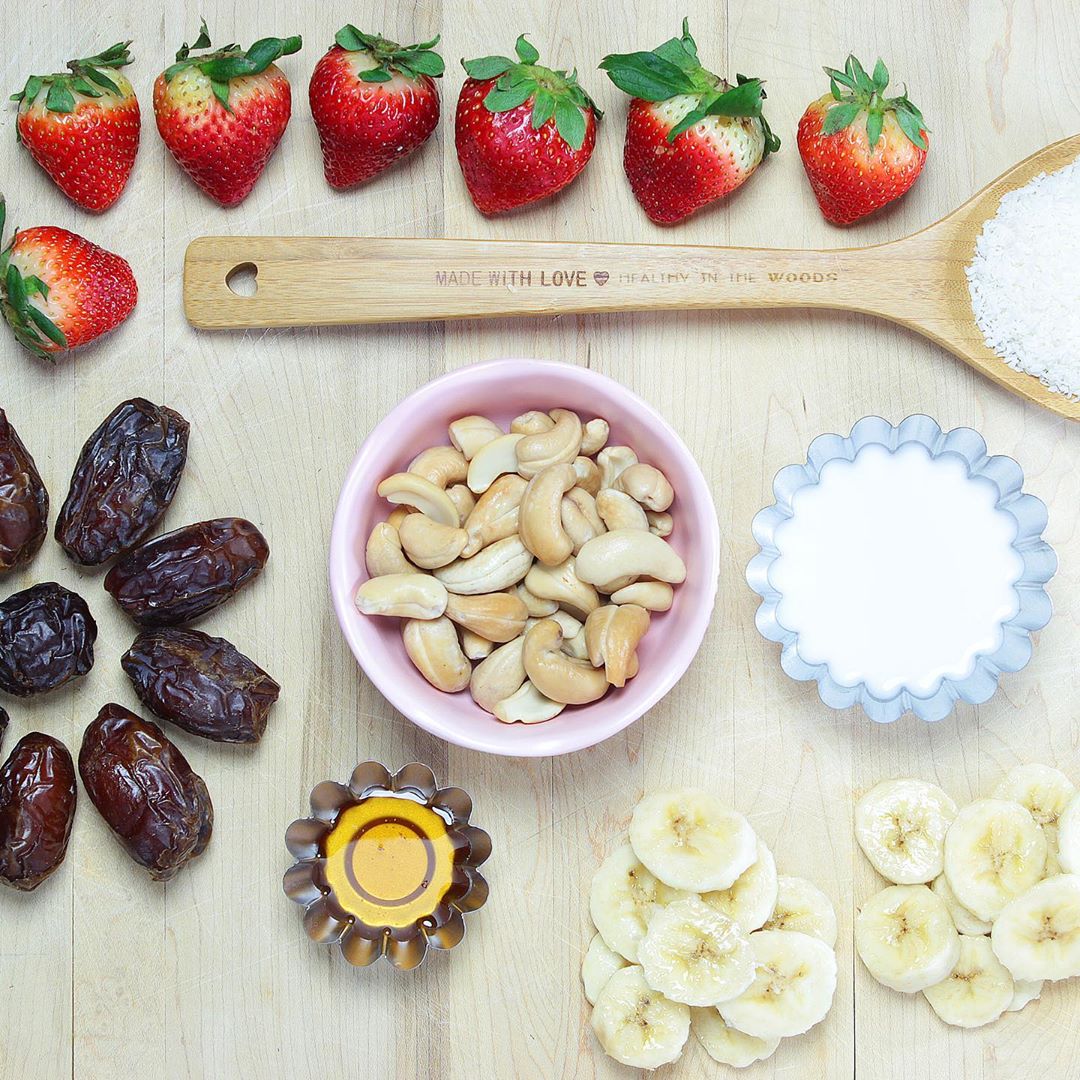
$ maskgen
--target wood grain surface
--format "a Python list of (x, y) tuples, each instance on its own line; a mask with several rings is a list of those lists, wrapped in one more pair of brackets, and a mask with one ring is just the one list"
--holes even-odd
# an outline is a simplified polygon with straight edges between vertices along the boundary
[[(34, 895), (0, 894), (0, 1077), (234, 1077), (613, 1078), (632, 1075), (598, 1051), (576, 973), (588, 937), (587, 884), (644, 790), (686, 782), (714, 789), (747, 814), (787, 874), (810, 876), (835, 900), (841, 921), (839, 990), (828, 1020), (751, 1071), (750, 1076), (959, 1080), (1080, 1077), (1077, 985), (1048, 986), (1041, 1001), (978, 1032), (946, 1028), (921, 999), (881, 989), (859, 965), (850, 943), (853, 911), (879, 884), (852, 841), (852, 796), (886, 775), (933, 778), (959, 800), (986, 793), (1015, 762), (1052, 761), (1080, 781), (1080, 722), (1076, 707), (1080, 622), (1080, 428), (1005, 392), (911, 332), (866, 317), (818, 312), (670, 312), (332, 329), (198, 333), (183, 318), (180, 284), (184, 248), (196, 235), (351, 235), (823, 248), (884, 243), (930, 224), (1031, 151), (1080, 130), (1080, 8), (1070, 0), (729, 0), (672, 5), (633, 0), (540, 3), (535, 0), (236, 4), (215, 0), (159, 6), (109, 0), (63, 0), (44, 18), (18, 18), (0, 63), (6, 88), (116, 40), (134, 38), (132, 78), (144, 109), (143, 144), (129, 191), (102, 218), (73, 209), (14, 142), (10, 106), (0, 160), (10, 222), (65, 225), (127, 256), (141, 285), (136, 314), (112, 337), (50, 368), (0, 339), (0, 402), (32, 450), (58, 507), (80, 444), (113, 405), (136, 393), (181, 410), (192, 422), (190, 463), (167, 523), (242, 513), (264, 528), (274, 552), (261, 580), (200, 625), (235, 642), (284, 684), (265, 739), (257, 748), (221, 747), (171, 732), (213, 792), (217, 833), (206, 854), (163, 888), (133, 867), (83, 796), (66, 865)], [(590, 751), (555, 760), (496, 760), (442, 744), (393, 712), (358, 671), (338, 631), (327, 595), (325, 554), (338, 485), (364, 434), (403, 396), (443, 371), (478, 360), (516, 354), (589, 365), (620, 380), (659, 408), (692, 448), (713, 486), (724, 542), (719, 599), (712, 628), (692, 669), (665, 701), (626, 733)], [(1046, 535), (1062, 560), (1051, 590), (1057, 610), (1025, 672), (1005, 678), (996, 698), (931, 727), (907, 718), (888, 728), (822, 707), (813, 686), (790, 682), (752, 623), (757, 600), (744, 583), (752, 515), (769, 500), (773, 473), (803, 456), (810, 439), (875, 412), (894, 422), (915, 411), (981, 430), (993, 452), (1016, 456), (1050, 513)], [(417, 758), (475, 795), (476, 821), (493, 834), (492, 897), (458, 950), (405, 975), (384, 966), (358, 972), (307, 939), (279, 881), (289, 861), (281, 837), (318, 780), (343, 779), (367, 756), (396, 766)], [(620, 169), (624, 98), (593, 68), (604, 53), (652, 46), (674, 32), (684, 9), (710, 66), (767, 78), (769, 116), (785, 147), (734, 198), (672, 230), (652, 227), (633, 201)], [(453, 154), (452, 117), (463, 57), (506, 51), (528, 29), (546, 62), (578, 69), (607, 116), (591, 166), (563, 196), (507, 218), (484, 220), (469, 203)], [(218, 41), (302, 32), (305, 50), (281, 63), (294, 85), (294, 117), (280, 148), (248, 201), (227, 212), (200, 195), (162, 149), (149, 109), (152, 80), (203, 14)], [(325, 186), (306, 98), (307, 76), (344, 21), (409, 40), (445, 34), (444, 118), (436, 137), (408, 162), (363, 190), (337, 195)], [(929, 166), (911, 193), (892, 209), (843, 233), (822, 222), (802, 173), (792, 136), (803, 106), (826, 89), (820, 66), (840, 64), (850, 49), (871, 63), (880, 52), (933, 127)], [(134, 633), (102, 591), (99, 574), (74, 569), (51, 540), (30, 568), (4, 581), (4, 592), (54, 578), (87, 594), (101, 627), (96, 667), (77, 689), (13, 706), (7, 746), (34, 728), (78, 745), (82, 730), (107, 700), (137, 705), (118, 664)], [(669, 1077), (729, 1076), (692, 1044)], [(888, 282), (898, 293), (913, 285), (900, 273)]]

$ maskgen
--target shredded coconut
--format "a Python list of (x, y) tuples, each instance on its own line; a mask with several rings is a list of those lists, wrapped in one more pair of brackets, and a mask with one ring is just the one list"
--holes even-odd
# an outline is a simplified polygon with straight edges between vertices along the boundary
[(1056, 173), (1041, 175), (1003, 197), (996, 215), (984, 224), (972, 263), (966, 270), (974, 315), (988, 346), (1012, 368), (1038, 377), (1048, 388), (1073, 400), (1080, 400), (1080, 158)]

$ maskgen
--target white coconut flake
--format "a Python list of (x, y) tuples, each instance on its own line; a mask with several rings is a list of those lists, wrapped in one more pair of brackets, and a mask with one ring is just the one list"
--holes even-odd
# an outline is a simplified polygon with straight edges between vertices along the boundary
[(974, 315), (988, 346), (1012, 368), (1038, 377), (1046, 387), (1073, 400), (1080, 400), (1080, 158), (1056, 173), (1040, 175), (1002, 198), (996, 215), (987, 221), (976, 243), (975, 257), (966, 270)]

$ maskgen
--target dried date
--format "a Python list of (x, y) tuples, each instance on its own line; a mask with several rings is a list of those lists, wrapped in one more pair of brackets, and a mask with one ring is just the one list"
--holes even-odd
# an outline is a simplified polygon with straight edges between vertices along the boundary
[(23, 892), (35, 889), (60, 866), (65, 857), (77, 800), (75, 769), (70, 753), (62, 743), (50, 736), (35, 732), (27, 735), (17, 743), (10, 756), (0, 769), (0, 881)]
[(97, 626), (85, 601), (78, 595), (54, 582), (45, 582), (10, 596), (0, 604), (0, 690), (15, 696), (24, 697), (49, 691), (89, 672), (93, 665)]
[(9, 714), (0, 706), (0, 748), (2, 748), (4, 738), (9, 722)]
[(99, 565), (143, 541), (163, 517), (174, 496), (186, 462), (189, 424), (180, 414), (138, 397), (120, 404), (91, 435), (80, 452), (67, 496), (56, 521), (55, 538), (73, 561), (86, 565)]
[(90, 799), (135, 862), (147, 869), (154, 880), (166, 881), (205, 849), (211, 838), (213, 823), (212, 803), (204, 781), (190, 767), (182, 753), (153, 722), (146, 721), (117, 704), (107, 704), (85, 731), (79, 756), (79, 772)]
[(186, 526), (145, 543), (122, 556), (106, 576), (105, 586), (126, 613), (138, 624), (149, 626), (177, 625), (191, 621), (226, 601), (260, 573), (269, 556), (269, 548), (264, 537), (252, 523), (238, 518), (219, 518)]
[(257, 743), (265, 729), (268, 711), (280, 695), (280, 684), (227, 641), (192, 629), (164, 627), (143, 632), (120, 661), (141, 701), (156, 715), (189, 732), (217, 742)]
[(49, 504), (48, 494), (32, 457), (3, 412), (0, 408), (0, 574), (4, 574), (30, 561), (40, 548), (46, 535)]

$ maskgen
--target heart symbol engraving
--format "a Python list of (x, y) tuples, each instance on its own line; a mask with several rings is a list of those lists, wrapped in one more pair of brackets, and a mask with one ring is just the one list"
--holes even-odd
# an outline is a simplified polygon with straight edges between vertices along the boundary
[(610, 276), (608, 271), (595, 271), (593, 277), (598, 286), (605, 286)]

